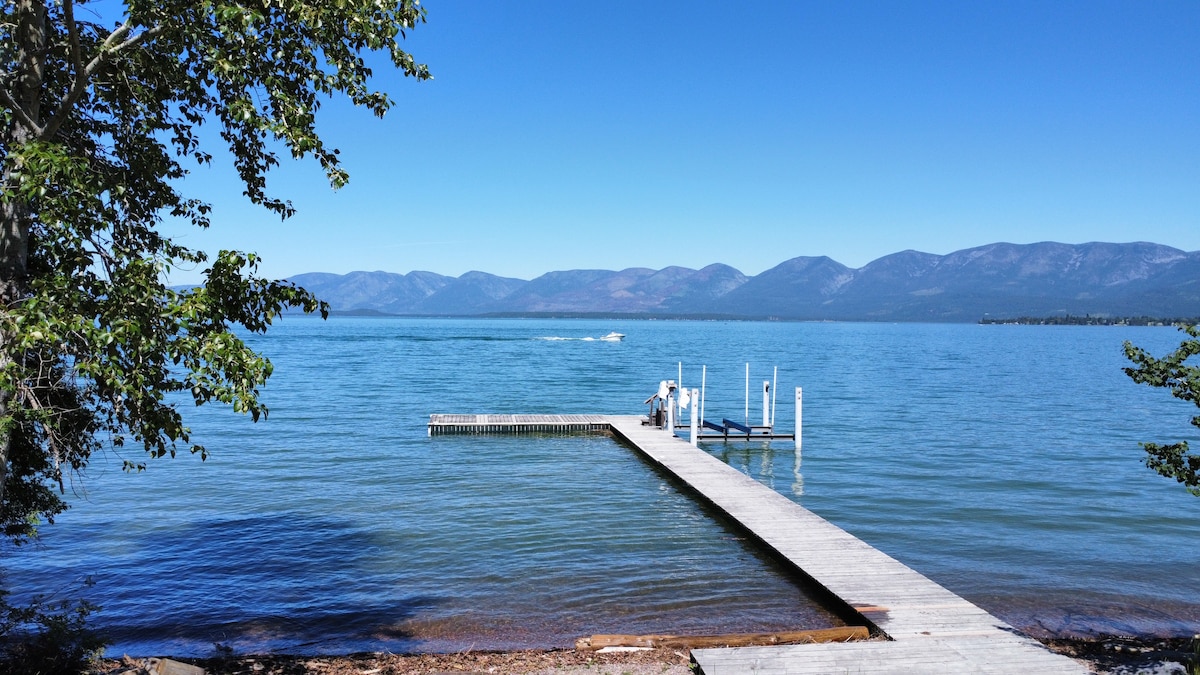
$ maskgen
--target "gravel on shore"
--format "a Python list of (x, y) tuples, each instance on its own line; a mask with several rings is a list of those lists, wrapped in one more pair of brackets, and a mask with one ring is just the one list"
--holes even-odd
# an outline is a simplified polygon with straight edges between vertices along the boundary
[[(206, 659), (180, 659), (203, 668), (208, 675), (444, 675), (448, 674), (559, 675), (567, 674), (616, 675), (692, 675), (691, 660), (687, 650), (653, 649), (602, 653), (574, 650), (532, 650), (501, 652), (464, 652), (449, 654), (424, 654), (404, 655), (374, 653), (339, 656), (243, 656)], [(145, 660), (127, 658), (106, 663), (105, 675), (139, 675)]]
[[(584, 650), (532, 650), (501, 652), (463, 652), (448, 654), (411, 654), (370, 653), (336, 656), (228, 656), (204, 659), (178, 659), (203, 668), (208, 675), (448, 675), (689, 675), (693, 673), (690, 656), (686, 650), (652, 649), (646, 650), (603, 652)], [(1200, 659), (1193, 650), (1193, 638), (1137, 638), (1107, 636), (1088, 638), (1049, 638), (1040, 640), (1051, 649), (1085, 663), (1093, 672), (1117, 675), (1188, 675), (1188, 663), (1200, 673)], [(98, 673), (104, 675), (139, 675), (145, 672), (146, 660), (126, 658), (118, 660), (106, 660)]]

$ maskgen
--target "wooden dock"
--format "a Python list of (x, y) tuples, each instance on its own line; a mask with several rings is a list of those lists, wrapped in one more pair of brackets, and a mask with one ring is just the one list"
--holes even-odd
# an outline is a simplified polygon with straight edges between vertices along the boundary
[(435, 414), (430, 416), (428, 430), (429, 436), (453, 434), (504, 434), (605, 432), (610, 430), (610, 424), (607, 417), (600, 415), (524, 415), (502, 414)]
[[(451, 433), (520, 433), (537, 424), (541, 432), (597, 431), (596, 424), (642, 453), (751, 534), (755, 539), (843, 606), (831, 608), (872, 628), (878, 641), (783, 646), (693, 649), (692, 658), (705, 675), (729, 675), (752, 672), (785, 675), (840, 673), (948, 673), (1077, 674), (1090, 672), (1083, 664), (1052, 652), (990, 614), (716, 458), (659, 428), (643, 425), (641, 416), (557, 416), (431, 415), (430, 434)], [(490, 418), (514, 418), (495, 422)]]

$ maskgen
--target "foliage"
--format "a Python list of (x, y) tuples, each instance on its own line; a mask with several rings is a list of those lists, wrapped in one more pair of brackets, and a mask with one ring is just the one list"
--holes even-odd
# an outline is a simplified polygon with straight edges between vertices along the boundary
[[(1200, 325), (1179, 326), (1188, 336), (1175, 351), (1159, 359), (1126, 341), (1124, 345), (1125, 355), (1134, 363), (1134, 367), (1124, 368), (1124, 372), (1136, 382), (1169, 389), (1174, 397), (1194, 403), (1200, 408), (1200, 366), (1187, 364), (1188, 359), (1200, 353)], [(1193, 495), (1200, 496), (1200, 455), (1190, 454), (1187, 440), (1169, 444), (1141, 443), (1148, 455), (1145, 461), (1149, 467), (1165, 477), (1173, 478), (1184, 485)], [(1189, 421), (1195, 427), (1200, 428), (1200, 415), (1196, 415)]]
[(87, 617), (96, 608), (85, 601), (76, 603), (66, 600), (37, 597), (28, 605), (13, 606), (4, 599), (4, 592), (0, 590), (0, 673), (31, 675), (83, 672), (99, 658), (105, 645), (104, 641), (86, 626)]
[[(267, 193), (266, 176), (281, 152), (317, 159), (334, 189), (348, 180), (334, 150), (317, 134), (315, 114), (324, 99), (339, 94), (381, 116), (393, 102), (372, 87), (363, 54), (380, 51), (405, 74), (422, 81), (430, 76), (398, 43), (425, 15), (417, 0), (324, 2), (297, 0), (126, 0), (116, 21), (105, 23), (86, 0), (8, 0), (0, 7), (0, 310), (0, 524), (6, 538), (19, 543), (35, 535), (37, 525), (63, 510), (63, 473), (82, 469), (100, 446), (140, 448), (155, 458), (185, 450), (206, 457), (205, 446), (193, 440), (177, 403), (183, 395), (198, 405), (217, 400), (257, 420), (268, 413), (257, 395), (272, 371), (269, 360), (245, 346), (237, 331), (262, 332), (289, 307), (327, 315), (327, 306), (296, 285), (256, 277), (256, 255), (224, 250), (214, 257), (182, 246), (159, 233), (165, 216), (207, 228), (210, 206), (180, 192), (188, 163), (209, 164), (212, 156), (202, 143), (201, 125), (216, 125), (250, 200), (285, 218), (294, 212), (290, 203)], [(204, 284), (185, 291), (167, 287), (169, 271), (180, 266), (206, 266)], [(136, 458), (126, 468), (145, 468)]]

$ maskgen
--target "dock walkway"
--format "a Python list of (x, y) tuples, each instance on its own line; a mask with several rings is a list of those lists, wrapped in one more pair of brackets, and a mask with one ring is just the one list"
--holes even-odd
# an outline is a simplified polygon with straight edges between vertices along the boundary
[(572, 433), (592, 431), (610, 431), (610, 424), (605, 415), (525, 415), (503, 414), (434, 414), (431, 418), (428, 428), (430, 436), (451, 434)]
[[(429, 433), (507, 433), (489, 419), (479, 420), (469, 429), (464, 418), (511, 417), (512, 429), (524, 430), (522, 418), (558, 417), (562, 432), (575, 431), (577, 426), (599, 424), (675, 477), (754, 536), (763, 545), (851, 609), (882, 637), (878, 641), (693, 650), (692, 657), (705, 675), (730, 675), (750, 672), (777, 675), (844, 673), (947, 673), (1078, 674), (1090, 672), (1083, 664), (1052, 652), (985, 611), (711, 455), (658, 428), (643, 425), (641, 416), (511, 416), (433, 415)], [(548, 421), (542, 420), (540, 431), (553, 431)], [(489, 426), (497, 431), (478, 431)]]

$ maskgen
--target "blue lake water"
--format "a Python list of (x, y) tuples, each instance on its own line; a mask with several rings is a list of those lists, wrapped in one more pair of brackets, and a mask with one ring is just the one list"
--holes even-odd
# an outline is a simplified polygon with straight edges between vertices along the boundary
[[(804, 387), (804, 436), (801, 454), (791, 442), (706, 444), (710, 452), (1020, 628), (1036, 634), (1190, 634), (1200, 629), (1200, 500), (1143, 467), (1138, 441), (1188, 439), (1194, 407), (1132, 382), (1121, 372), (1123, 339), (1163, 354), (1182, 337), (1171, 328), (558, 320), (461, 320), (289, 317), (267, 335), (251, 339), (277, 366), (263, 396), (272, 409), (264, 424), (216, 408), (194, 410), (193, 432), (213, 453), (207, 463), (190, 456), (153, 462), (145, 475), (123, 474), (117, 454), (99, 457), (76, 488), (80, 495), (36, 547), (4, 552), (7, 584), (17, 592), (73, 593), (87, 574), (96, 582), (84, 592), (104, 608), (94, 620), (114, 638), (111, 653), (205, 655), (219, 643), (245, 652), (422, 651), (565, 646), (584, 634), (609, 632), (728, 632), (836, 624), (778, 567), (630, 451), (606, 436), (426, 437), (429, 413), (642, 413), (644, 400), (683, 363), (683, 385), (697, 388), (707, 365), (706, 417), (744, 418), (746, 364), (751, 364), (751, 420), (761, 418), (761, 382), (778, 366), (777, 426), (793, 428), (792, 388)], [(595, 337), (614, 329), (628, 335), (624, 342), (548, 339)]]

